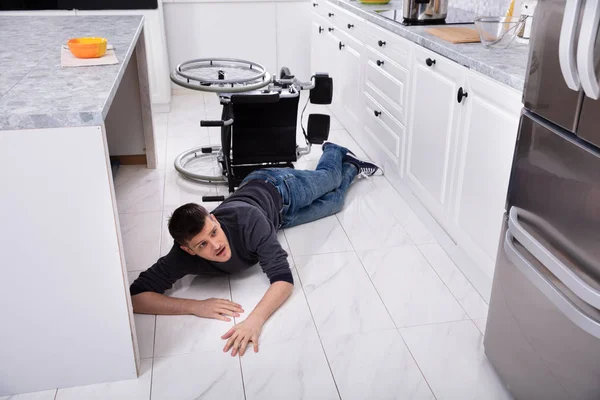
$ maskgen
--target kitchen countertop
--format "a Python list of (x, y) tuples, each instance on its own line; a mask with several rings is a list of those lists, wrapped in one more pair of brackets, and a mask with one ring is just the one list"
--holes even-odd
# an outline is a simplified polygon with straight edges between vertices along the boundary
[(329, 2), (349, 11), (362, 18), (444, 56), (460, 64), (498, 81), (519, 91), (523, 91), (528, 59), (529, 45), (515, 42), (506, 49), (487, 49), (480, 43), (454, 44), (441, 39), (426, 32), (432, 26), (406, 26), (371, 12), (377, 10), (402, 9), (402, 1), (395, 1), (382, 5), (370, 5), (362, 4), (356, 1), (328, 0)]
[[(107, 114), (143, 27), (143, 16), (0, 16), (0, 36), (2, 43), (0, 50), (0, 130), (9, 130), (101, 125)], [(109, 44), (114, 46), (118, 65), (62, 68), (60, 61), (60, 48), (70, 37), (99, 36), (107, 38)]]

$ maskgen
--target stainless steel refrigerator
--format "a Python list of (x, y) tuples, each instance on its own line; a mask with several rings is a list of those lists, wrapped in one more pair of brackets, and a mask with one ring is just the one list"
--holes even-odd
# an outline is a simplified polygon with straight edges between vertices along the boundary
[(572, 400), (579, 399), (600, 399), (600, 100), (600, 43), (597, 39), (600, 20), (600, 0), (540, 0), (536, 9), (531, 41), (528, 69), (523, 97), (524, 105), (514, 157), (503, 228), (494, 277), (485, 340), (485, 352), (501, 378), (516, 399)]

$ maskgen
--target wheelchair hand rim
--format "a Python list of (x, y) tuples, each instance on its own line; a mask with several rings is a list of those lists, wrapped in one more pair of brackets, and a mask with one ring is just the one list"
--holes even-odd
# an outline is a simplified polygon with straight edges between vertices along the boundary
[[(186, 169), (183, 161), (187, 159), (194, 154), (201, 154), (199, 155), (194, 155), (194, 158), (203, 157), (213, 155), (215, 151), (220, 151), (222, 146), (199, 146), (185, 151), (176, 157), (174, 164), (175, 169), (184, 176), (197, 181), (201, 181), (211, 183), (227, 183), (227, 178), (222, 175), (208, 175), (198, 174), (193, 172)], [(213, 153), (202, 153), (201, 149), (206, 147), (210, 147), (213, 149)]]
[[(235, 93), (256, 90), (265, 87), (271, 83), (272, 77), (262, 65), (254, 62), (240, 59), (228, 58), (200, 58), (187, 61), (179, 64), (171, 74), (171, 80), (180, 86), (199, 91), (227, 93)], [(188, 73), (188, 71), (201, 71), (203, 68), (210, 72), (210, 76), (199, 76)], [(225, 77), (229, 74), (238, 76), (232, 79), (218, 79), (217, 72), (225, 72)]]
[[(250, 61), (240, 59), (228, 58), (201, 58), (187, 61), (177, 65), (175, 72), (179, 75), (185, 78), (207, 84), (238, 84), (255, 81), (265, 77), (267, 72), (265, 67), (260, 64)], [(189, 74), (185, 71), (189, 71), (200, 68), (232, 69), (234, 71), (245, 71), (254, 73), (246, 77), (240, 77), (232, 79), (200, 79), (196, 76)]]

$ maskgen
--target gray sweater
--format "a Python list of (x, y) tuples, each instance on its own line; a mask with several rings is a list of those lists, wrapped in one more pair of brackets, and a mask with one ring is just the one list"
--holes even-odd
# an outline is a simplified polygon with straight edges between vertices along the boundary
[(232, 255), (228, 262), (213, 262), (191, 255), (180, 248), (178, 244), (174, 243), (169, 253), (157, 261), (152, 267), (145, 271), (131, 284), (130, 293), (134, 295), (148, 291), (162, 293), (171, 288), (176, 281), (189, 274), (211, 276), (235, 273), (251, 267), (258, 262), (271, 282), (285, 281), (293, 284), (293, 279), (287, 258), (287, 254), (282, 248), (277, 238), (277, 230), (281, 219), (282, 199), (278, 191), (272, 184), (258, 180), (251, 181), (233, 194), (212, 212), (219, 222), (229, 241)]

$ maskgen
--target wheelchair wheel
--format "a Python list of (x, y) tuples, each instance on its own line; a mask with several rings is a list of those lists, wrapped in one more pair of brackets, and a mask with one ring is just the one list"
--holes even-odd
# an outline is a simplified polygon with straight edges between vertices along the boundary
[(187, 178), (198, 181), (208, 183), (227, 183), (227, 179), (223, 172), (222, 166), (223, 164), (223, 158), (221, 146), (200, 146), (186, 151), (182, 153), (175, 159), (174, 164), (177, 171)]
[(272, 82), (272, 77), (262, 65), (249, 61), (237, 59), (223, 58), (204, 58), (192, 60), (179, 64), (171, 74), (171, 80), (178, 85), (184, 87), (194, 90), (221, 93), (234, 93), (251, 91), (262, 88), (268, 85)]

